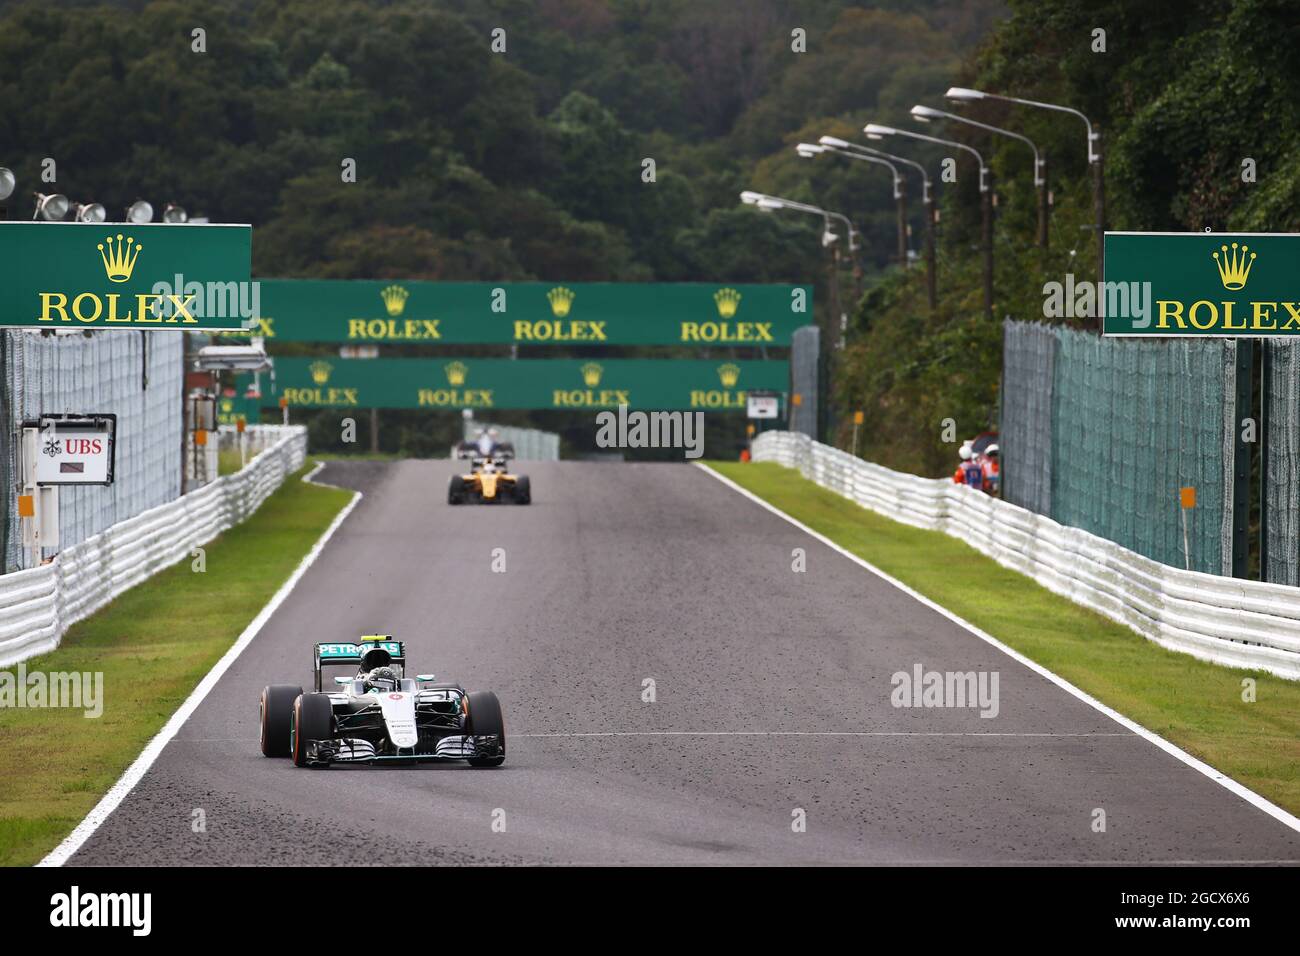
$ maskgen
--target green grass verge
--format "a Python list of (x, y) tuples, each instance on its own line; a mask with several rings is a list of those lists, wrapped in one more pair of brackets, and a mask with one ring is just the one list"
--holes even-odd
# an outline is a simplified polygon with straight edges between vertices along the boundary
[(301, 482), (302, 469), (265, 501), (254, 517), (224, 533), (205, 548), (206, 571), (196, 574), (189, 558), (137, 586), (95, 614), (72, 627), (54, 652), (23, 662), (28, 672), (103, 672), (103, 716), (88, 720), (80, 709), (0, 709), (0, 865), (26, 865), (39, 861), (81, 821), (288, 577), (351, 496), (350, 492)]
[[(1300, 812), (1300, 684), (1259, 672), (1223, 668), (1161, 647), (1126, 628), (1053, 593), (942, 532), (917, 529), (889, 520), (803, 478), (797, 471), (771, 463), (710, 462), (712, 467), (735, 482), (1120, 712), (1294, 814)], [(1243, 702), (1243, 678), (1256, 680), (1256, 702)]]
[(238, 447), (223, 449), (218, 452), (218, 475), (222, 476), (238, 472), (249, 460), (250, 462), (256, 453), (248, 452), (242, 461)]

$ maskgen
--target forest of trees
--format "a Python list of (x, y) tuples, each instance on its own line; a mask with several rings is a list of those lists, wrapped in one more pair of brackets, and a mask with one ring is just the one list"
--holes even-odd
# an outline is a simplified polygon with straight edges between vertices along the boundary
[[(1293, 229), (1300, 205), (1297, 76), (1284, 59), (1300, 37), (1300, 20), (1289, 0), (1089, 0), (899, 0), (868, 4), (834, 0), (268, 0), (0, 4), (0, 164), (16, 170), (22, 188), (36, 189), (44, 157), (57, 160), (56, 191), (118, 211), (136, 198), (177, 202), (215, 221), (253, 223), (255, 275), (373, 278), (816, 282), (824, 304), (829, 272), (814, 219), (760, 213), (737, 203), (742, 188), (775, 193), (848, 213), (864, 235), (865, 296), (855, 306), (847, 349), (834, 362), (834, 406), (867, 411), (866, 450), (895, 467), (937, 472), (949, 462), (936, 423), (951, 416), (969, 433), (996, 415), (1001, 316), (1039, 317), (1044, 277), (1094, 270), (1089, 183), (1081, 124), (1069, 117), (980, 107), (970, 115), (1021, 130), (1045, 146), (1053, 162), (1053, 244), (1046, 256), (1033, 247), (1032, 171), (1024, 147), (953, 126), (942, 133), (991, 151), (998, 192), (996, 321), (983, 316), (979, 279), (979, 205), (973, 175), (940, 189), (940, 303), (931, 315), (917, 269), (898, 269), (890, 178), (867, 164), (797, 158), (792, 145), (828, 133), (859, 141), (865, 121), (904, 126), (913, 103), (941, 106), (942, 91), (955, 84), (1070, 104), (1100, 123), (1105, 136), (1110, 229)], [(408, 422), (385, 446), (409, 449), (417, 428)], [(943, 152), (897, 146), (936, 169)], [(1239, 164), (1248, 156), (1258, 163), (1258, 182), (1242, 183)], [(342, 159), (356, 159), (357, 183), (341, 181)], [(791, 50), (794, 28), (807, 31), (807, 52)], [(506, 52), (489, 49), (496, 28), (505, 29)], [(194, 28), (205, 30), (206, 53), (193, 52)], [(656, 161), (655, 182), (642, 182), (645, 158)], [(1095, 29), (1106, 30), (1106, 52), (1093, 52)], [(913, 185), (914, 247), (922, 234)]]

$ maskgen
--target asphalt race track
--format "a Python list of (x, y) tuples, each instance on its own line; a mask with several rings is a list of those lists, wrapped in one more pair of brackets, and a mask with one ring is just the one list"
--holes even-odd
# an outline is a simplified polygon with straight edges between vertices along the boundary
[[(941, 616), (730, 489), (700, 469), (672, 464), (530, 463), (535, 502), (529, 507), (450, 507), (444, 503), (449, 461), (331, 464), (320, 479), (364, 490), (365, 497), (297, 587), (123, 803), (70, 861), (74, 864), (584, 863), (627, 864), (1160, 862), (1300, 860), (1300, 837), (1290, 829)], [(301, 769), (258, 752), (257, 701), (264, 683), (310, 681), (311, 643), (379, 632), (408, 641), (409, 668), (498, 692), (507, 718), (508, 759), (499, 770), (471, 769), (462, 764)], [(999, 672), (1000, 713), (983, 720), (975, 709), (901, 709), (890, 706), (891, 676), (920, 662), (927, 670)], [(795, 547), (807, 550), (807, 573), (790, 571)], [(794, 808), (807, 811), (807, 832), (791, 832)], [(493, 548), (505, 548), (507, 571), (491, 571)], [(1093, 808), (1105, 809), (1106, 833), (1092, 832)], [(656, 702), (640, 700), (646, 677), (656, 680)], [(191, 830), (196, 808), (204, 810), (206, 833)]]

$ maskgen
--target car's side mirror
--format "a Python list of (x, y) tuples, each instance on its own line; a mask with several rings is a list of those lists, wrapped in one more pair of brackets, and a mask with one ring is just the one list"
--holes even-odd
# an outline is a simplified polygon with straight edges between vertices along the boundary
[(435, 680), (436, 676), (435, 674), (418, 674), (417, 677), (417, 681), (426, 682)]
[(349, 677), (343, 676), (337, 676), (333, 678), (335, 684), (343, 685), (347, 685), (351, 683), (353, 679)]

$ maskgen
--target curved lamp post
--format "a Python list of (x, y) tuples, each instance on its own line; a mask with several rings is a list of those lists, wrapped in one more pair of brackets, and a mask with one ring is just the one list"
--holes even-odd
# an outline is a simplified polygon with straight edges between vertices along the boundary
[(979, 165), (980, 176), (979, 189), (981, 194), (984, 302), (986, 313), (991, 319), (993, 313), (993, 261), (991, 188), (989, 183), (990, 173), (981, 153), (972, 147), (959, 142), (877, 124), (866, 124), (864, 131), (869, 137), (902, 136), (962, 149), (975, 157)]
[(926, 268), (927, 293), (928, 303), (931, 310), (935, 308), (937, 298), (935, 242), (935, 217), (931, 181), (923, 164), (917, 161), (831, 136), (823, 136), (818, 139), (820, 144), (855, 153), (875, 156), (915, 168), (920, 174), (922, 182), (922, 198), (925, 222)]
[(1016, 97), (989, 93), (968, 88), (952, 87), (945, 94), (946, 98), (963, 102), (990, 99), (1070, 114), (1079, 118), (1085, 123), (1087, 134), (1088, 161), (1093, 170), (1093, 192), (1098, 270), (1098, 283), (1104, 280), (1104, 253), (1105, 207), (1103, 161), (1100, 130), (1095, 128), (1087, 116), (1080, 111), (1069, 107)]
[[(823, 246), (832, 246), (838, 238), (831, 230), (831, 219), (844, 223), (847, 235), (851, 262), (856, 262), (855, 252), (858, 248), (856, 233), (849, 219), (844, 215), (808, 204), (751, 191), (745, 191), (740, 194), (741, 201), (767, 212), (786, 209), (822, 217), (824, 225), (822, 240)], [(839, 316), (840, 334), (839, 347), (843, 347), (848, 318), (840, 306), (838, 286), (838, 246), (833, 251), (830, 281), (831, 313)]]
[(1019, 133), (973, 120), (963, 116), (921, 105), (915, 105), (911, 111), (912, 116), (921, 122), (928, 122), (934, 119), (947, 119), (978, 128), (1023, 142), (1031, 149), (1034, 159), (1034, 184), (1037, 194), (1038, 218), (1037, 243), (1042, 249), (1048, 246), (1047, 196), (1046, 161), (1033, 141)]
[(872, 163), (886, 167), (890, 170), (893, 180), (893, 195), (896, 202), (898, 214), (898, 256), (901, 268), (908, 268), (906, 224), (906, 197), (905, 182), (894, 163), (880, 157), (859, 154), (824, 143), (812, 144), (800, 142), (795, 149), (801, 157), (812, 158), (823, 153), (831, 153), (841, 155), (851, 159)]

